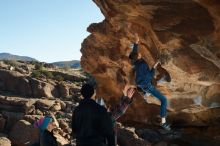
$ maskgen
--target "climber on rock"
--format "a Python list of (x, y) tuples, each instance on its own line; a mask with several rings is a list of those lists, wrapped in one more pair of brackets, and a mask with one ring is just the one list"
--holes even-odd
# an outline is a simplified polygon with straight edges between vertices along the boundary
[(131, 60), (134, 67), (135, 77), (136, 86), (144, 93), (144, 98), (146, 101), (146, 97), (150, 95), (152, 95), (158, 99), (160, 100), (161, 104), (160, 108), (161, 126), (163, 128), (166, 130), (170, 130), (170, 125), (166, 122), (167, 110), (167, 98), (161, 93), (156, 89), (152, 83), (155, 74), (155, 70), (160, 63), (158, 60), (153, 67), (153, 68), (150, 69), (147, 62), (143, 59), (141, 55), (138, 51), (138, 48), (139, 38), (137, 34), (135, 34), (135, 42), (133, 45), (133, 49), (129, 56), (129, 57)]

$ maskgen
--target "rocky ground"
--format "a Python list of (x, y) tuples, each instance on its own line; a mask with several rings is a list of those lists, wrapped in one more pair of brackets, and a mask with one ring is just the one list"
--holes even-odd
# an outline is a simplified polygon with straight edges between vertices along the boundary
[(63, 69), (48, 65), (34, 62), (5, 61), (0, 61), (0, 138), (0, 146), (6, 146), (13, 145), (18, 146), (31, 145), (37, 141), (39, 137), (39, 131), (32, 126), (36, 118), (40, 118), (47, 113), (50, 112), (54, 113), (60, 125), (60, 129), (58, 129), (56, 135), (58, 140), (61, 145), (69, 144), (71, 140), (71, 130), (70, 125), (71, 121), (72, 111), (77, 104), (80, 100), (80, 96), (79, 91), (82, 84), (84, 82), (87, 80), (85, 75), (80, 70), (68, 69), (67, 68)]
[[(125, 82), (134, 84), (134, 75), (132, 72), (132, 66), (128, 56), (131, 50), (130, 46), (134, 39), (134, 34), (137, 33), (140, 39), (140, 51), (144, 59), (148, 62), (151, 68), (159, 56), (165, 70), (170, 73), (172, 79), (170, 83), (155, 86), (168, 98), (168, 120), (172, 125), (172, 131), (168, 132), (163, 130), (158, 126), (159, 102), (152, 97), (148, 97), (148, 104), (140, 95), (136, 93), (132, 104), (118, 122), (118, 142), (119, 146), (220, 146), (220, 44), (219, 40), (220, 36), (220, 2), (216, 0), (120, 0), (93, 0), (100, 9), (105, 18), (101, 23), (95, 23), (90, 25), (87, 29), (91, 34), (83, 41), (81, 51), (82, 54), (81, 63), (83, 70), (93, 75), (98, 83), (97, 95), (103, 97), (108, 105), (114, 105), (119, 101)], [(74, 145), (74, 139), (70, 137), (71, 127), (70, 123), (72, 111), (80, 101), (80, 97), (79, 90), (81, 86), (88, 78), (79, 70), (74, 70), (66, 68), (61, 69), (49, 64), (33, 62), (11, 61), (0, 61), (0, 146), (24, 146), (31, 145), (38, 140), (39, 131), (33, 127), (33, 123), (36, 117), (40, 117), (44, 115), (49, 111), (54, 113), (60, 124), (60, 129), (56, 130), (57, 139), (61, 145), (69, 144)]]
[[(87, 79), (85, 75), (80, 70), (62, 69), (51, 66), (49, 67), (45, 65), (39, 69), (50, 72), (54, 75), (59, 74), (63, 79), (59, 81), (52, 77), (41, 73), (38, 77), (33, 77), (32, 73), (37, 70), (36, 68), (38, 65), (25, 62), (8, 62), (0, 61), (0, 133), (0, 146), (30, 146), (39, 139), (39, 133), (38, 129), (34, 128), (33, 124), (36, 118), (40, 118), (49, 111), (54, 113), (60, 125), (59, 129), (55, 129), (55, 134), (60, 145), (75, 145), (74, 139), (71, 136), (71, 120), (72, 112), (79, 102), (81, 98), (79, 92), (80, 87)], [(169, 120), (173, 125), (173, 130), (169, 132), (162, 130), (157, 124), (159, 119), (153, 119), (145, 123), (131, 122), (125, 118), (130, 118), (129, 112), (123, 116), (118, 125), (118, 145), (121, 146), (193, 146), (201, 145), (199, 146), (220, 145), (220, 115), (220, 108), (207, 108), (200, 105), (194, 105), (178, 112), (174, 112), (170, 109)], [(158, 103), (154, 101), (149, 97), (149, 105), (156, 110), (149, 114), (153, 115), (158, 108)], [(131, 106), (135, 106), (135, 102), (143, 99), (137, 96)], [(132, 109), (129, 107), (128, 111)]]
[[(134, 84), (134, 75), (132, 72), (132, 66), (128, 56), (131, 50), (130, 46), (134, 39), (134, 34), (137, 33), (140, 38), (140, 51), (144, 59), (148, 62), (151, 68), (159, 56), (165, 70), (171, 74), (172, 82), (161, 85), (156, 85), (158, 89), (168, 97), (168, 120), (172, 125), (172, 131), (168, 132), (161, 129), (158, 125), (159, 103), (152, 97), (148, 98), (147, 104), (140, 95), (136, 94), (133, 103), (124, 116), (119, 120), (118, 137), (118, 145), (124, 146), (220, 146), (220, 140), (220, 48), (220, 44), (219, 40), (220, 36), (220, 2), (216, 0), (97, 0), (93, 0), (100, 9), (105, 18), (102, 22), (91, 24), (87, 29), (91, 34), (83, 41), (81, 50), (82, 56), (81, 61), (81, 65), (84, 71), (92, 74), (96, 79), (98, 83), (97, 95), (103, 97), (109, 105), (114, 105), (119, 101), (125, 82)], [(73, 70), (56, 68), (52, 65), (33, 62), (26, 62), (0, 61), (0, 145), (5, 146), (13, 145), (18, 146), (30, 145), (38, 139), (38, 131), (32, 127), (35, 117), (42, 116), (49, 111), (54, 113), (60, 124), (60, 130), (57, 130), (57, 139), (61, 145), (68, 144), (74, 145), (74, 140), (70, 137), (71, 130), (70, 125), (71, 113), (80, 100), (79, 90), (82, 84), (87, 79), (80, 70)]]

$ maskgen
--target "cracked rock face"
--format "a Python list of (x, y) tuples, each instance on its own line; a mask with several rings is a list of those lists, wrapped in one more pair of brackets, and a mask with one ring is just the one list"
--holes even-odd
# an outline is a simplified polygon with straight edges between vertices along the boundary
[[(109, 104), (115, 104), (118, 100), (122, 93), (121, 91), (126, 82), (134, 85), (134, 75), (132, 72), (132, 66), (128, 56), (131, 50), (130, 45), (134, 40), (134, 34), (137, 33), (140, 38), (140, 51), (143, 57), (148, 63), (151, 68), (159, 56), (164, 64), (162, 65), (170, 74), (172, 78), (171, 83), (166, 83), (158, 85), (158, 89), (167, 96), (169, 103), (169, 107), (177, 111), (181, 110), (195, 104), (199, 105), (201, 104), (206, 107), (215, 107), (220, 105), (220, 12), (220, 1), (216, 0), (178, 0), (176, 1), (164, 0), (95, 0), (94, 1), (100, 9), (105, 18), (104, 22), (91, 24), (87, 30), (92, 34), (86, 38), (82, 44), (81, 53), (82, 51), (81, 65), (85, 71), (91, 73), (96, 79), (98, 83), (98, 95), (104, 97)], [(137, 96), (136, 101), (128, 111), (124, 118), (128, 120), (132, 120), (138, 122), (147, 122), (153, 114), (158, 113), (158, 106), (151, 104), (147, 105), (141, 98)]]

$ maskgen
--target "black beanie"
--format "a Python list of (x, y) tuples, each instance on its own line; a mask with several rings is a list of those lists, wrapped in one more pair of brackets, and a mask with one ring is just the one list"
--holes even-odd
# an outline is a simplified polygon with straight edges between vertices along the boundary
[(81, 89), (81, 95), (85, 98), (91, 98), (94, 93), (94, 89), (92, 85), (88, 84), (84, 84)]

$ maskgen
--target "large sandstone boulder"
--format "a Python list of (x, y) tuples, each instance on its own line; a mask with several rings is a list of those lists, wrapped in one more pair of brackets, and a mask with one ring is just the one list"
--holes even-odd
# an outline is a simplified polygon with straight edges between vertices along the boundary
[(219, 107), (220, 105), (220, 100), (219, 96), (220, 98), (220, 92), (219, 94), (220, 88), (220, 84), (213, 84), (213, 85), (208, 87), (204, 100), (202, 101), (203, 105), (205, 105), (209, 107)]
[(67, 87), (64, 83), (60, 83), (59, 85), (58, 83), (58, 88), (60, 96), (61, 97), (65, 97), (69, 96), (69, 90), (68, 85)]
[(51, 110), (49, 111), (58, 111), (64, 109), (65, 109), (66, 106), (64, 102), (60, 100), (54, 100), (44, 99), (40, 99), (36, 101), (35, 105), (36, 109), (42, 110), (45, 111)]
[(9, 134), (9, 137), (13, 145), (18, 146), (30, 146), (34, 144), (39, 141), (39, 134), (40, 136), (39, 129), (37, 128), (33, 128), (35, 127), (28, 122), (24, 120), (21, 120), (17, 122), (13, 127)]
[(59, 101), (60, 103), (62, 111), (63, 110), (65, 110), (67, 106), (65, 102), (61, 100)]
[(30, 97), (31, 95), (31, 88), (29, 82), (29, 81), (25, 76), (20, 73), (13, 71), (9, 71), (0, 69), (0, 84), (3, 84), (1, 85), (0, 86), (0, 90), (7, 90), (13, 92), (13, 93), (21, 95)]
[[(176, 128), (172, 126), (172, 130), (170, 131), (165, 130), (160, 127), (151, 125), (151, 126), (143, 128), (137, 128), (125, 127), (121, 126), (118, 131), (118, 138), (122, 138), (120, 137), (126, 134), (128, 139), (127, 140), (128, 144), (122, 144), (122, 146), (124, 145), (128, 145), (132, 144), (132, 141), (137, 143), (133, 144), (136, 145), (135, 144), (139, 143), (137, 141), (143, 141), (148, 142), (153, 146), (181, 146), (190, 145), (195, 146), (199, 145), (204, 146), (210, 146), (208, 145), (218, 146), (220, 143), (218, 137), (220, 133), (219, 130), (219, 126), (212, 126), (204, 128), (205, 127), (191, 126), (183, 128)], [(129, 139), (133, 139), (130, 143)], [(134, 136), (131, 138), (129, 137), (132, 135)], [(135, 135), (135, 140), (134, 138)]]
[(152, 103), (148, 104), (140, 95), (134, 94), (135, 97), (132, 103), (128, 109), (127, 108), (126, 114), (123, 115), (119, 120), (120, 122), (134, 124), (132, 125), (141, 124), (156, 124), (158, 123), (158, 119), (157, 118), (160, 112), (160, 106), (158, 104)]
[(33, 97), (37, 98), (46, 97), (50, 98), (59, 97), (59, 93), (57, 88), (55, 84), (50, 83), (35, 79), (28, 77), (20, 73), (15, 71), (11, 71), (0, 69), (0, 91), (3, 90), (9, 91), (15, 94), (21, 95), (27, 97)]
[(59, 101), (55, 101), (54, 105), (49, 109), (52, 111), (60, 111), (62, 108), (61, 103)]
[(214, 108), (208, 108), (203, 106), (195, 105), (190, 107), (189, 107), (180, 111), (176, 113), (174, 113), (170, 115), (169, 116), (170, 121), (172, 121), (173, 125), (184, 126), (214, 126), (219, 125), (220, 116), (219, 118), (220, 107)]
[(38, 100), (37, 100), (35, 104), (36, 108), (37, 108), (41, 110), (49, 110), (49, 108), (51, 108), (55, 103), (55, 101), (53, 100), (44, 99), (40, 99)]
[(37, 98), (44, 97), (50, 98), (59, 97), (59, 95), (58, 91), (56, 87), (57, 86), (46, 82), (45, 82), (35, 79), (30, 79), (30, 83), (32, 90), (33, 97)]
[[(106, 1), (102, 0), (93, 0), (100, 9), (105, 18), (101, 23), (95, 23), (90, 25), (87, 30), (91, 33), (83, 42), (81, 50), (82, 54), (81, 63), (82, 68), (87, 72), (92, 74), (96, 79), (98, 83), (97, 94), (106, 99), (107, 103), (115, 105), (118, 101), (126, 82), (134, 85), (134, 75), (132, 71), (132, 66), (128, 56), (131, 51), (130, 45), (134, 40), (134, 34), (137, 33), (140, 38), (140, 51), (143, 57), (148, 63), (151, 68), (156, 61), (158, 56), (164, 64), (162, 65), (170, 74), (172, 79), (171, 83), (164, 83), (158, 89), (168, 97), (170, 107), (177, 111), (184, 109), (188, 105), (198, 104), (199, 99), (201, 96), (201, 103), (207, 106), (213, 106), (213, 101), (215, 106), (219, 104), (218, 96), (220, 91), (216, 84), (220, 84), (220, 44), (219, 42), (220, 34), (219, 30), (220, 26), (220, 1), (200, 0), (173, 1), (167, 0), (160, 1), (158, 0), (153, 1), (143, 0), (119, 0), (121, 1), (110, 0)], [(145, 123), (151, 119), (153, 111), (151, 113), (148, 104), (144, 105), (143, 100), (139, 100), (129, 111), (130, 116), (125, 119), (129, 120), (138, 119), (140, 123)]]
[(117, 131), (118, 139), (117, 137), (118, 141), (117, 139), (119, 145), (122, 146), (151, 146), (151, 142), (150, 144), (149, 142), (138, 137), (139, 136), (135, 133), (135, 129), (133, 128), (129, 128), (122, 127), (118, 128), (118, 133)]
[(24, 113), (14, 112), (8, 112), (4, 111), (2, 114), (4, 118), (5, 118), (7, 122), (6, 121), (5, 129), (8, 131), (10, 131), (12, 128), (17, 122), (18, 121), (23, 119), (24, 115)]
[(1, 96), (0, 94), (0, 110), (4, 111), (15, 112), (29, 113), (30, 112), (34, 109), (34, 103), (37, 101), (34, 99), (30, 99), (18, 97), (12, 96)]

